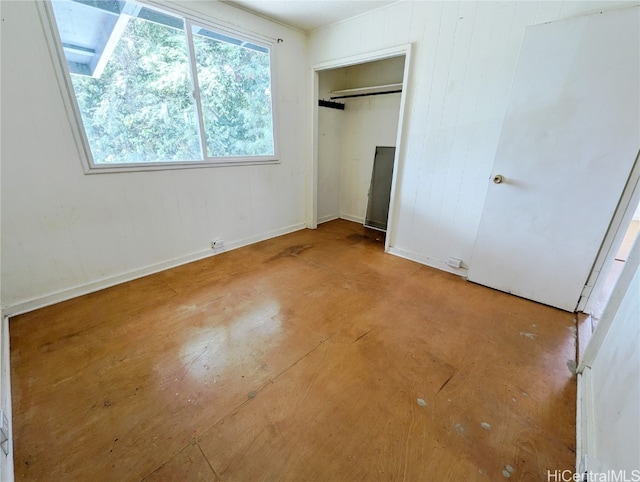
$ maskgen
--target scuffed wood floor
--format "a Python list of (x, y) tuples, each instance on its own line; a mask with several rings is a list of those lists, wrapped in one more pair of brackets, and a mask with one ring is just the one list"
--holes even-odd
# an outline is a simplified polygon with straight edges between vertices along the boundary
[(121, 481), (396, 480), (419, 481), (547, 480), (547, 470), (574, 468), (576, 382), (567, 366), (575, 362), (575, 316), (470, 283), (459, 277), (386, 254), (377, 235), (356, 224), (339, 220), (203, 260), (10, 319), (16, 480), (90, 480)]

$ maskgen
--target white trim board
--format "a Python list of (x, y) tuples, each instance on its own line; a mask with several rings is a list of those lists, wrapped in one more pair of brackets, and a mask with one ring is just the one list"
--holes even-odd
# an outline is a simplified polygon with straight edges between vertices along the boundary
[[(583, 463), (586, 455), (589, 472), (604, 472), (612, 460), (612, 452), (608, 442), (601, 440), (606, 437), (608, 429), (619, 431), (623, 425), (612, 427), (611, 420), (621, 416), (626, 417), (630, 412), (626, 408), (638, 408), (632, 398), (625, 399), (621, 394), (634, 393), (634, 389), (629, 386), (629, 380), (636, 380), (633, 370), (637, 370), (633, 356), (624, 351), (631, 347), (636, 347), (636, 341), (626, 336), (635, 336), (638, 301), (637, 277), (640, 264), (640, 242), (636, 241), (595, 331), (578, 366), (576, 437), (576, 464), (581, 474), (585, 468)], [(633, 442), (617, 432), (616, 436), (620, 442), (620, 449), (626, 444), (625, 449)], [(603, 385), (603, 380), (609, 380), (610, 374), (616, 385)], [(619, 372), (621, 367), (631, 370), (623, 375), (613, 375)], [(612, 406), (605, 402), (609, 400), (624, 401)], [(621, 326), (625, 330), (631, 329), (631, 332), (620, 331)]]
[(636, 268), (640, 265), (640, 240), (636, 240), (622, 271), (595, 330), (584, 352), (582, 359), (577, 368), (577, 372), (581, 373), (592, 366), (600, 349), (606, 338), (622, 303), (627, 293), (627, 289), (630, 285), (635, 275)]
[(9, 332), (8, 318), (3, 316), (0, 331), (0, 405), (8, 421), (8, 454), (5, 458), (4, 452), (0, 451), (0, 480), (10, 482), (14, 480), (13, 442), (12, 431), (12, 417), (11, 394), (10, 371), (10, 355)]
[(593, 421), (593, 414), (591, 368), (586, 368), (583, 372), (577, 374), (576, 413), (577, 413), (576, 428), (576, 473), (583, 473), (589, 468), (584, 466), (588, 464), (588, 460), (583, 460), (585, 455), (594, 453), (593, 443), (595, 439), (595, 427)]
[(340, 219), (340, 215), (338, 214), (332, 214), (324, 216), (323, 216), (319, 218), (318, 217), (317, 224), (320, 224), (328, 222), (335, 220)]
[(349, 214), (345, 214), (341, 213), (339, 217), (341, 219), (354, 222), (360, 224), (364, 225), (364, 217), (351, 215)]
[(593, 310), (593, 306), (607, 282), (607, 276), (613, 264), (618, 250), (634, 215), (640, 204), (640, 151), (639, 151), (618, 205), (615, 211), (599, 252), (592, 268), (576, 310), (591, 314)]
[(262, 241), (294, 232), (306, 228), (305, 223), (299, 223), (294, 225), (227, 243), (224, 250), (217, 252), (212, 249), (205, 250), (189, 254), (106, 278), (52, 293), (28, 300), (5, 306), (2, 310), (3, 316), (13, 316), (25, 313), (107, 288), (192, 262)]
[[(403, 44), (403, 45), (355, 55), (339, 59), (322, 62), (315, 65), (313, 67), (314, 72), (344, 67), (395, 57), (406, 55), (411, 50), (411, 44)], [(403, 82), (403, 87), (405, 87), (405, 82)]]
[(396, 256), (401, 257), (420, 264), (467, 278), (468, 268), (454, 268), (448, 265), (445, 261), (430, 257), (417, 253), (393, 247), (389, 247), (386, 252)]

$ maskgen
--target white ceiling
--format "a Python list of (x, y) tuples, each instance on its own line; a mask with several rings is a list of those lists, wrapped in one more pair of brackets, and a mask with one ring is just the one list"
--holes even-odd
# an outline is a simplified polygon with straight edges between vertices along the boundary
[(225, 0), (226, 3), (277, 21), (304, 31), (309, 32), (316, 29), (396, 2), (397, 0), (388, 1), (384, 0)]

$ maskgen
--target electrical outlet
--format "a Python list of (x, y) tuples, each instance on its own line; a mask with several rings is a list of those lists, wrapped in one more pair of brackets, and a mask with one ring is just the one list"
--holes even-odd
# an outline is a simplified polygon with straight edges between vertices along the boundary
[(224, 248), (224, 241), (221, 239), (217, 239), (212, 241), (211, 242), (211, 248), (217, 250)]
[(461, 268), (462, 266), (462, 260), (454, 257), (449, 257), (446, 264), (454, 268)]

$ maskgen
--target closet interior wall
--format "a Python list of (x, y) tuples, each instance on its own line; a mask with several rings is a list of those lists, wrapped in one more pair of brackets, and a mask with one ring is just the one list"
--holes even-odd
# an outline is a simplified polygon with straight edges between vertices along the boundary
[[(395, 93), (334, 100), (345, 104), (345, 110), (318, 107), (318, 165), (317, 188), (318, 196), (317, 209), (318, 223), (340, 218), (363, 223), (365, 214), (376, 146), (395, 146), (400, 107), (401, 93)], [(337, 69), (321, 71), (319, 75), (319, 99), (330, 100), (330, 92), (347, 89), (402, 83), (405, 57), (401, 56)]]

